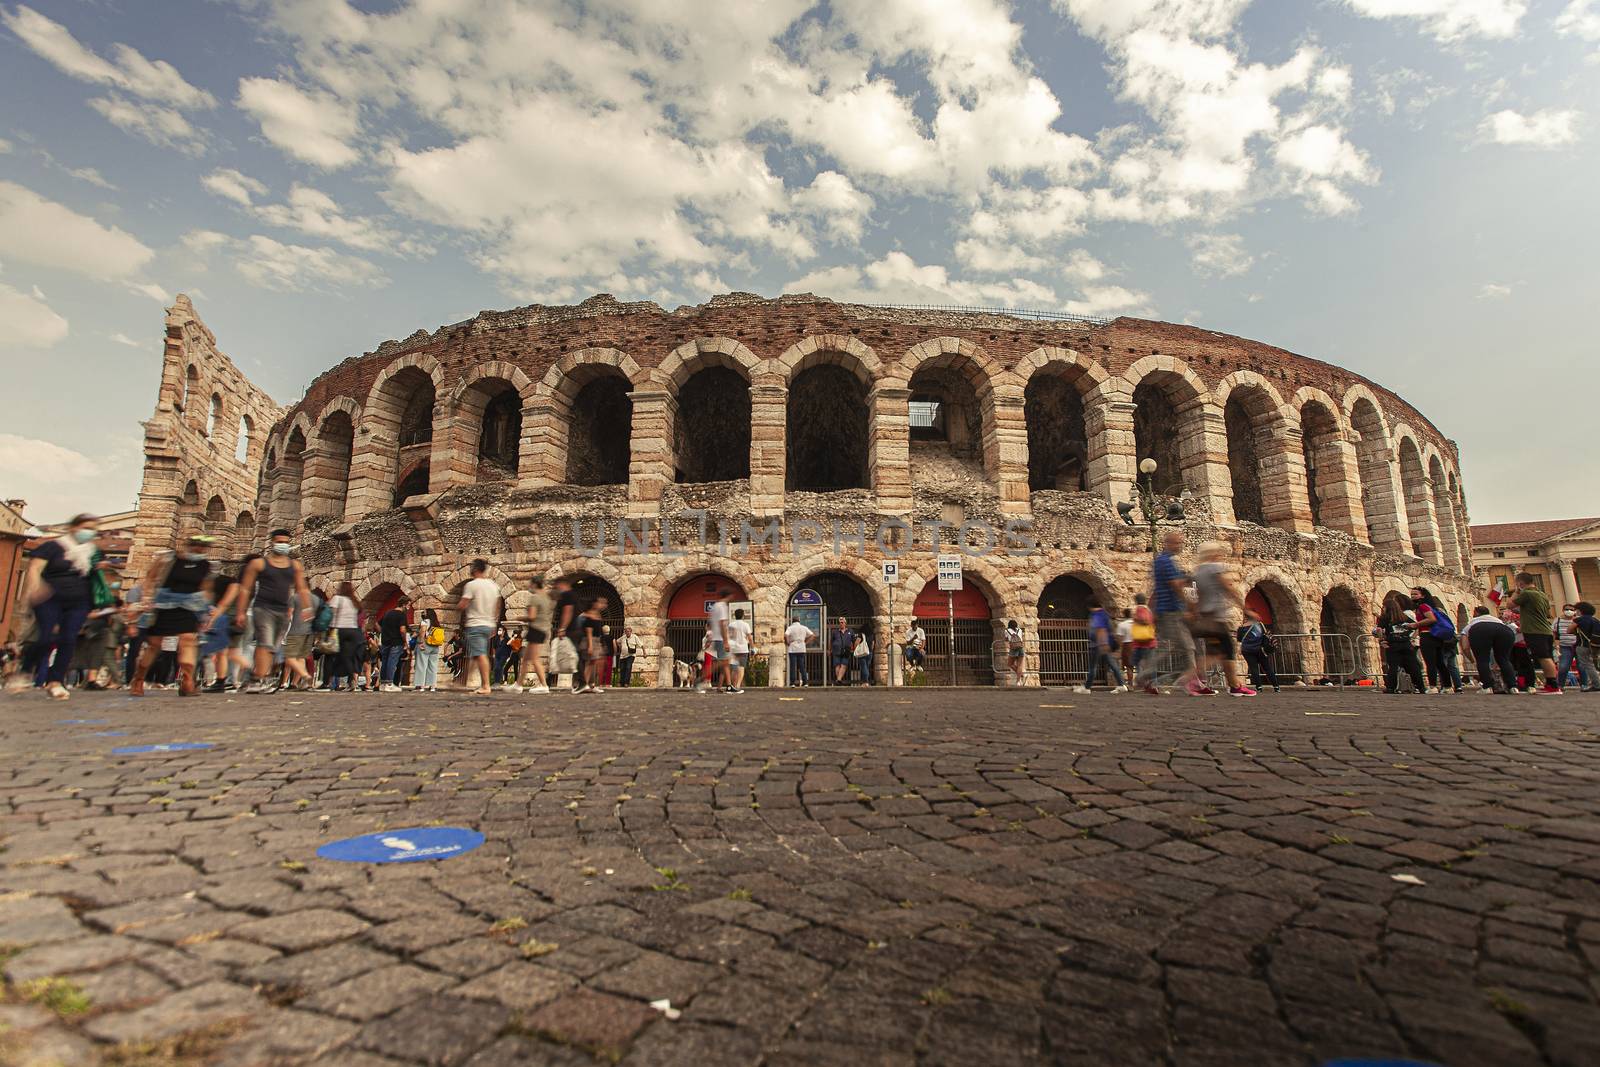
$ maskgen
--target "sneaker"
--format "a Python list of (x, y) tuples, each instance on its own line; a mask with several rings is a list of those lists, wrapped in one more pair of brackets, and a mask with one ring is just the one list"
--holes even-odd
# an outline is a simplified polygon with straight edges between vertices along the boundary
[(259, 681), (253, 681), (242, 690), (243, 693), (253, 695), (270, 693), (274, 689), (267, 683)]
[(1184, 690), (1187, 695), (1195, 697), (1210, 695), (1215, 692), (1201, 682), (1195, 681), (1190, 681), (1184, 685)]
[(1229, 695), (1237, 697), (1253, 697), (1257, 696), (1257, 690), (1247, 685), (1233, 686), (1229, 690)]
[(208, 693), (221, 693), (226, 691), (229, 687), (225, 681), (218, 680), (205, 687), (204, 691)]
[(731, 694), (743, 694), (744, 690), (741, 688), (734, 687), (728, 689), (727, 692)]
[(500, 686), (501, 691), (507, 692), (520, 693), (524, 691), (524, 687), (522, 685), (514, 683), (511, 683)]
[(400, 687), (392, 683), (381, 685), (380, 691), (387, 693), (401, 692)]
[(1120, 694), (1127, 693), (1129, 690), (1126, 685), (1119, 685), (1110, 690), (1114, 694)]
[(525, 693), (540, 694), (548, 694), (551, 690), (545, 685), (534, 685), (523, 688)]
[(1558, 686), (1547, 684), (1533, 691), (1541, 695), (1563, 695), (1563, 690)]
[(1076, 694), (1089, 694), (1093, 691), (1088, 687), (1080, 684), (1073, 687), (1072, 692)]

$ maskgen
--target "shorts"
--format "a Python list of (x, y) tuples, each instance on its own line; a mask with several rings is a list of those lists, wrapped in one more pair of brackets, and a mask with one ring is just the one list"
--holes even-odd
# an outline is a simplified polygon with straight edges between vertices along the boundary
[(834, 667), (849, 667), (851, 663), (851, 657), (847, 655), (834, 655), (832, 658), (832, 663)]
[(301, 634), (290, 634), (287, 638), (284, 645), (284, 658), (303, 660), (311, 654), (315, 636), (308, 632)]
[(729, 657), (723, 642), (719, 640), (713, 640), (710, 654), (713, 659), (718, 662), (726, 661)]
[(277, 649), (287, 634), (290, 624), (290, 613), (287, 607), (279, 608), (264, 606), (257, 603), (252, 612), (255, 641), (258, 647)]
[(1025, 650), (1023, 646), (1018, 646), (1014, 645), (1008, 647), (1008, 658), (1015, 659), (1023, 658), (1025, 654)]
[(1208, 643), (1218, 648), (1218, 654), (1224, 658), (1232, 658), (1235, 654), (1234, 637), (1226, 621), (1221, 619), (1205, 616), (1201, 616), (1194, 621), (1190, 627), (1194, 640)]
[(1554, 642), (1553, 634), (1523, 634), (1530, 656), (1535, 660), (1554, 658), (1553, 650)]
[(487, 626), (465, 627), (465, 633), (466, 652), (469, 657), (489, 656), (491, 641), (496, 628)]
[(746, 667), (749, 656), (749, 652), (734, 652), (730, 654), (733, 664), (741, 668)]
[(526, 628), (525, 636), (527, 643), (535, 645), (542, 645), (547, 641), (548, 635), (546, 631), (541, 629), (535, 628), (530, 626)]

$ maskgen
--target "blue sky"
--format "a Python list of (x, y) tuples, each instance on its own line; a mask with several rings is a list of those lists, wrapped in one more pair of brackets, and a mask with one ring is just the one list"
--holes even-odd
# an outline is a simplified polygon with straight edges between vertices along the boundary
[(0, 437), (0, 496), (28, 498), (35, 519), (134, 506), (140, 470), (140, 425), (155, 401), (164, 301), (184, 290), (235, 362), (280, 401), (292, 401), (317, 372), (388, 339), (522, 302), (572, 302), (598, 291), (675, 306), (731, 289), (892, 302), (971, 303), (1162, 317), (1259, 339), (1350, 367), (1401, 393), (1459, 443), (1474, 522), (1560, 517), (1600, 511), (1592, 400), (1600, 356), (1590, 309), (1600, 285), (1599, 183), (1600, 0), (769, 0), (764, 4), (690, 0), (0, 0), (0, 356), (14, 385)]

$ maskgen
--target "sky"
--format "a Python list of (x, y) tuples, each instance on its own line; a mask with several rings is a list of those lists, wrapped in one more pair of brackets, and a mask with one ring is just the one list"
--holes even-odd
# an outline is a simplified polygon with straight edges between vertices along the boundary
[(1600, 514), (1594, 397), (1600, 353), (1591, 307), (1600, 287), (1600, 0), (398, 0), (0, 0), (0, 365), (10, 386), (0, 427), (0, 497), (28, 499), (35, 522), (137, 506), (142, 428), (156, 401), (165, 304), (184, 291), (240, 369), (281, 402), (294, 402), (316, 374), (383, 341), (521, 303), (573, 303), (598, 291), (677, 307), (726, 291), (807, 292), (847, 300), (999, 306), (1166, 319), (1258, 339), (1350, 368), (1403, 395), (1460, 445), (1469, 508), (1476, 523)]

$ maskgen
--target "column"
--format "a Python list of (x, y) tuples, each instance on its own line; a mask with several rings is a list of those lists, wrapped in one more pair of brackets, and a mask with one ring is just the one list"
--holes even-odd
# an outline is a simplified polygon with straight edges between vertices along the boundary
[(1005, 516), (1026, 517), (1031, 515), (1028, 474), (1028, 445), (1023, 392), (1019, 387), (995, 387), (991, 400), (993, 411), (992, 427), (986, 428), (983, 450), (987, 468), (993, 472), (999, 494), (1000, 511)]
[(303, 517), (331, 517), (342, 520), (349, 472), (345, 465), (342, 448), (319, 444), (308, 446), (304, 454), (304, 465), (301, 482), (301, 510)]
[(786, 483), (787, 386), (781, 378), (767, 375), (751, 384), (751, 439), (750, 472), (751, 513), (753, 517), (775, 517), (783, 514)]
[(473, 484), (477, 479), (477, 434), (468, 429), (463, 429), (463, 437), (470, 433), (470, 443), (457, 439), (453, 406), (436, 399), (433, 411), (431, 446), (429, 450), (429, 493), (436, 494), (454, 486)]
[(1367, 540), (1366, 526), (1367, 518), (1362, 497), (1356, 450), (1351, 443), (1341, 438), (1322, 441), (1318, 448), (1318, 487), (1322, 525), (1346, 532), (1362, 540)]
[(910, 389), (897, 385), (879, 385), (872, 389), (868, 398), (870, 417), (869, 465), (880, 514), (908, 517), (912, 509), (912, 490), (909, 466), (909, 405)]
[(1233, 524), (1236, 520), (1232, 505), (1232, 482), (1227, 460), (1228, 456), (1227, 436), (1224, 415), (1221, 409), (1198, 400), (1193, 400), (1178, 409), (1178, 429), (1183, 431), (1179, 441), (1178, 453), (1183, 470), (1183, 482), (1191, 494), (1208, 502), (1213, 522), (1219, 524)]
[(629, 517), (643, 517), (658, 513), (664, 487), (674, 479), (672, 438), (677, 410), (676, 397), (662, 388), (636, 388), (629, 393), (632, 404), (632, 432), (627, 513)]
[(537, 401), (524, 407), (521, 438), (519, 442), (518, 484), (524, 487), (540, 487), (563, 483), (566, 479), (569, 421), (570, 415), (564, 402), (542, 395)]
[(1135, 404), (1125, 398), (1087, 403), (1084, 410), (1087, 451), (1086, 485), (1089, 491), (1100, 493), (1114, 503), (1132, 499), (1137, 470), (1136, 441), (1134, 427)]
[(1256, 431), (1260, 483), (1263, 499), (1263, 513), (1268, 524), (1281, 529), (1302, 533), (1311, 533), (1312, 525), (1303, 449), (1303, 430), (1285, 419), (1278, 419), (1269, 427)]
[(1570, 603), (1576, 603), (1581, 599), (1573, 561), (1565, 558), (1558, 558), (1556, 562), (1559, 568), (1563, 587), (1565, 602)]
[(390, 508), (393, 496), (397, 440), (392, 432), (385, 430), (376, 430), (369, 426), (361, 426), (356, 431), (349, 489), (345, 513), (347, 521), (356, 521), (370, 514)]

